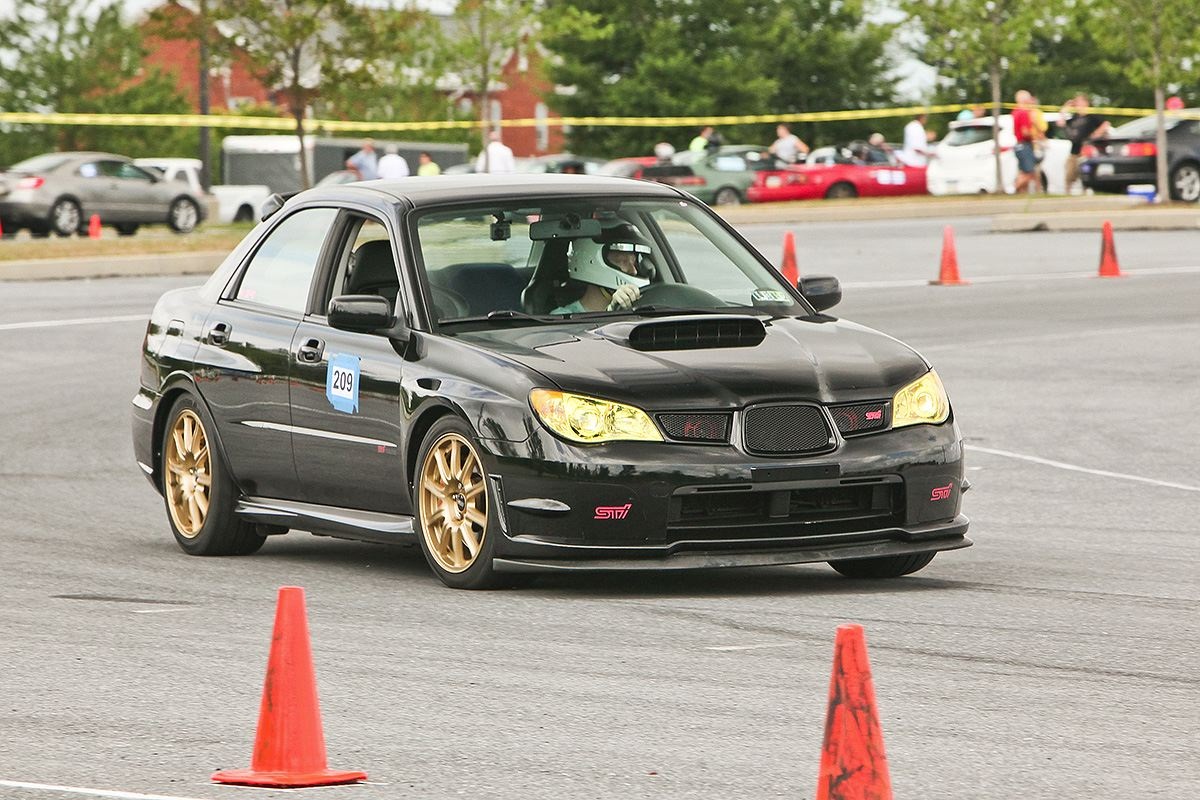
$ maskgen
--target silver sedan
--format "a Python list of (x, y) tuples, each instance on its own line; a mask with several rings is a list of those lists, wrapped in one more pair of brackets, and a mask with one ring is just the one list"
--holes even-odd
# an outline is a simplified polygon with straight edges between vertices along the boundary
[(15, 164), (0, 174), (0, 222), (6, 235), (26, 227), (35, 236), (53, 233), (62, 236), (86, 232), (91, 215), (97, 215), (103, 225), (113, 225), (121, 235), (133, 235), (142, 224), (166, 224), (179, 233), (191, 232), (205, 216), (205, 204), (186, 183), (166, 180), (135, 165), (124, 156), (95, 152), (60, 152), (40, 155)]

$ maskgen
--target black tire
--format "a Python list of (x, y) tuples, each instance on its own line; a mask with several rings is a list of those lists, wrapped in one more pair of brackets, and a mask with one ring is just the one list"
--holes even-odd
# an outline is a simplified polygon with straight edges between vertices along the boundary
[(69, 198), (60, 198), (52, 205), (47, 222), (48, 228), (59, 237), (66, 237), (76, 233), (86, 226), (83, 216), (82, 210), (77, 202)]
[(742, 204), (741, 194), (733, 187), (723, 187), (717, 191), (714, 197), (714, 205), (721, 206), (734, 206)]
[(834, 561), (828, 562), (831, 567), (841, 574), (849, 578), (882, 579), (895, 578), (914, 573), (924, 568), (934, 559), (936, 552), (929, 552), (905, 555)]
[(199, 206), (193, 201), (185, 196), (173, 200), (168, 210), (168, 224), (174, 232), (183, 234), (193, 231), (199, 222)]
[(254, 217), (253, 209), (248, 205), (242, 204), (237, 210), (233, 218), (233, 222), (248, 222), (253, 221)]
[(135, 235), (139, 228), (139, 224), (129, 223), (123, 223), (121, 224), (116, 224), (115, 227), (119, 236), (126, 237)]
[(1176, 166), (1171, 172), (1169, 181), (1170, 191), (1170, 196), (1172, 200), (1187, 202), (1195, 202), (1200, 201), (1200, 165), (1193, 162), (1186, 162)]
[[(244, 520), (233, 512), (240, 494), (222, 458), (215, 437), (215, 427), (205, 409), (190, 394), (183, 394), (173, 405), (168, 415), (160, 448), (160, 464), (164, 500), (169, 524), (178, 546), (190, 555), (204, 556), (245, 555), (256, 552), (266, 540), (254, 524)], [(199, 442), (195, 439), (197, 430), (202, 438)]]
[[(458, 589), (491, 589), (505, 584), (504, 576), (495, 572), (492, 565), (495, 543), (500, 534), (494, 500), (481, 457), (481, 450), (470, 426), (457, 417), (447, 416), (436, 421), (425, 435), (418, 454), (412, 488), (418, 542), (430, 568), (447, 587)], [(481, 498), (486, 505), (482, 512), (483, 526), (471, 518), (471, 511), (480, 516), (479, 502)], [(434, 477), (431, 482), (443, 491), (434, 492), (426, 482), (427, 472)], [(476, 549), (473, 554), (469, 552), (469, 540), (475, 540)], [(474, 456), (473, 463), (465, 456), (468, 451)], [(454, 456), (452, 449), (458, 449), (458, 457)]]
[(858, 196), (857, 190), (852, 184), (842, 181), (832, 185), (827, 191), (825, 195), (825, 199), (839, 199), (854, 198)]
[(34, 223), (29, 226), (30, 235), (34, 238), (39, 239), (43, 239), (49, 237), (50, 230), (47, 225), (40, 223)]

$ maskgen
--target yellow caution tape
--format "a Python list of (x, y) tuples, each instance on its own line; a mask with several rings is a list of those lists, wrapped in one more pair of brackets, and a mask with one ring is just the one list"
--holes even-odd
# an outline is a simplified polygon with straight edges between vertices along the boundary
[[(616, 117), (612, 116), (508, 119), (498, 122), (501, 127), (516, 128), (542, 126), (681, 127), (860, 120), (912, 116), (922, 113), (934, 114), (953, 113), (978, 105), (990, 108), (990, 104), (946, 104), (942, 105), (753, 115), (668, 117)], [(188, 114), (105, 114), (0, 112), (0, 123), (48, 125), (137, 127), (207, 127), (232, 130), (266, 130), (295, 132), (295, 120), (284, 117), (268, 117)], [(304, 123), (306, 134), (342, 132), (392, 132), (479, 129), (484, 124), (478, 120), (454, 120), (398, 122), (308, 119)], [(1091, 111), (1105, 115), (1134, 117), (1155, 114), (1153, 109), (1094, 107)], [(1166, 112), (1168, 116), (1200, 120), (1200, 111), (1181, 112)], [(1058, 111), (1056, 106), (1040, 106), (1045, 111)], [(1003, 108), (1012, 109), (1016, 104), (1004, 103)]]

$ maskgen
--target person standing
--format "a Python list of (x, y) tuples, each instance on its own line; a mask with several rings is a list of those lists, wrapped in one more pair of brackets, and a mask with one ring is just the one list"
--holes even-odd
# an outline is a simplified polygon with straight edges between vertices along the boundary
[(1070, 153), (1066, 163), (1065, 188), (1068, 193), (1073, 193), (1074, 187), (1080, 176), (1079, 164), (1082, 148), (1088, 140), (1105, 136), (1110, 126), (1109, 122), (1102, 116), (1090, 113), (1088, 96), (1084, 94), (1079, 94), (1067, 102), (1062, 108), (1059, 124), (1064, 126), (1071, 145)]
[(1038, 163), (1035, 147), (1040, 135), (1032, 112), (1033, 96), (1026, 90), (1019, 90), (1015, 96), (1017, 106), (1013, 109), (1011, 117), (1016, 144), (1014, 148), (1014, 154), (1017, 160), (1018, 174), (1015, 185), (1015, 191), (1018, 195), (1023, 192), (1036, 192), (1039, 183), (1038, 172)]
[(488, 143), (477, 159), (475, 172), (497, 174), (512, 173), (516, 172), (515, 158), (512, 150), (501, 141), (501, 135), (499, 131), (491, 131), (488, 137)]
[(436, 176), (441, 174), (441, 168), (432, 158), (431, 154), (426, 151), (422, 151), (419, 155), (419, 163), (417, 175), (423, 177)]
[(700, 131), (698, 135), (691, 140), (688, 147), (689, 151), (703, 151), (710, 146), (710, 141), (714, 133), (713, 126), (704, 126)]
[(903, 133), (903, 145), (897, 156), (903, 164), (913, 167), (922, 167), (927, 165), (931, 152), (928, 145), (928, 137), (925, 126), (927, 118), (927, 114), (921, 113), (905, 125)]
[(365, 138), (362, 142), (361, 149), (346, 160), (345, 167), (356, 174), (358, 180), (373, 180), (378, 178), (378, 158), (374, 148), (373, 138)]
[(785, 124), (778, 124), (776, 130), (777, 138), (773, 144), (769, 147), (769, 151), (777, 157), (787, 163), (796, 163), (800, 156), (806, 156), (810, 149), (806, 143), (790, 131), (789, 127)]
[(410, 173), (409, 165), (405, 159), (398, 154), (398, 149), (396, 145), (388, 145), (384, 156), (379, 159), (377, 166), (378, 177), (387, 180), (393, 180), (408, 177)]

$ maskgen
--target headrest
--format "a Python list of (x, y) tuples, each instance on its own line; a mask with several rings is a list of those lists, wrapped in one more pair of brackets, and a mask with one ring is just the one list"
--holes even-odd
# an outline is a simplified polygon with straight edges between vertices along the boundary
[(350, 278), (349, 293), (356, 293), (364, 287), (398, 285), (399, 280), (389, 240), (383, 239), (366, 242), (356, 251), (354, 268)]

